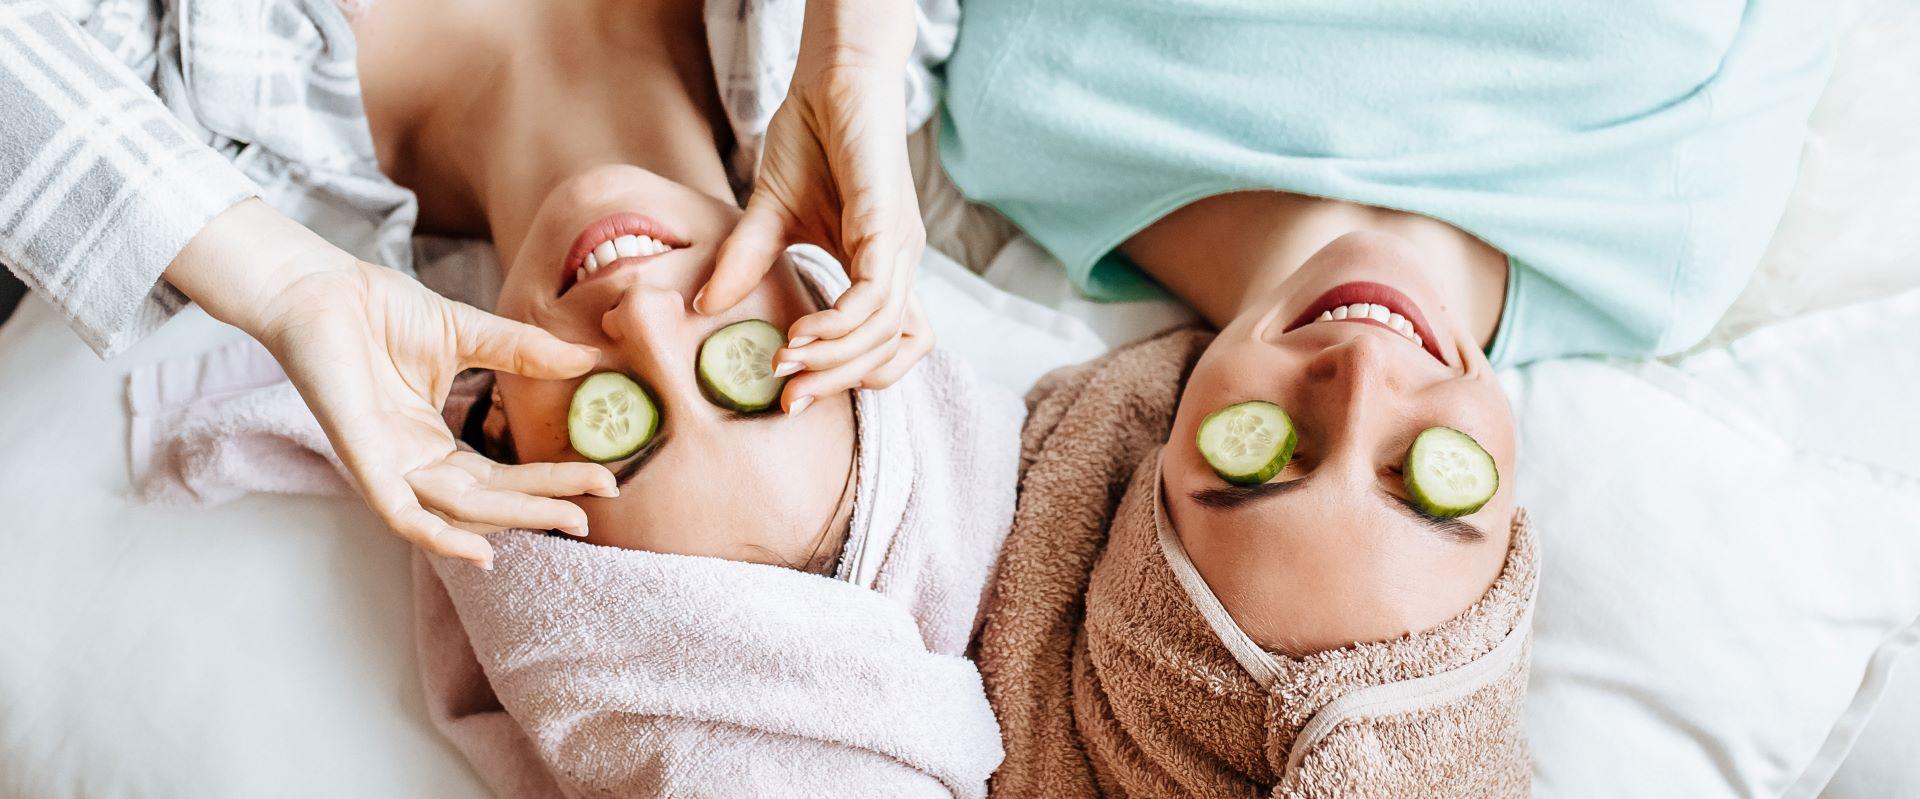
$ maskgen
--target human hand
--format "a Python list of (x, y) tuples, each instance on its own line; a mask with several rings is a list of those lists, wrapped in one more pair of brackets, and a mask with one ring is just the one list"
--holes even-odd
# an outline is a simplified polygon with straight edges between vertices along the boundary
[(465, 368), (486, 368), (542, 379), (565, 379), (590, 371), (597, 357), (594, 349), (565, 342), (538, 328), (510, 321), (444, 298), (394, 270), (360, 262), (257, 201), (248, 201), (211, 221), (167, 269), (167, 279), (217, 317), (253, 334), (275, 356), (314, 413), (366, 502), (394, 532), (429, 552), (491, 568), (494, 551), (483, 535), (509, 526), (587, 534), (585, 511), (557, 497), (617, 494), (612, 472), (593, 463), (502, 465), (458, 448), (440, 413), (454, 377)]
[[(846, 263), (852, 286), (829, 308), (798, 319), (788, 330), (789, 344), (775, 354), (776, 371), (784, 376), (806, 370), (786, 383), (781, 402), (789, 413), (800, 413), (818, 396), (855, 387), (882, 388), (895, 382), (932, 348), (932, 334), (912, 294), (912, 279), (926, 242), (906, 152), (904, 112), (905, 59), (914, 39), (909, 7), (890, 1), (862, 9), (848, 2), (810, 3), (800, 59), (787, 97), (770, 122), (756, 183), (739, 225), (720, 247), (713, 275), (695, 299), (695, 309), (706, 314), (721, 313), (749, 295), (788, 244), (812, 242)], [(849, 38), (865, 36), (867, 47), (851, 45)]]

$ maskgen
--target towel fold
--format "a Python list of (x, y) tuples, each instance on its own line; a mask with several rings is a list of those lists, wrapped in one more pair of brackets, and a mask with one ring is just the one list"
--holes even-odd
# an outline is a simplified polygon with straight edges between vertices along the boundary
[(416, 603), (423, 675), (434, 720), (500, 795), (985, 796), (987, 777), (1002, 759), (998, 728), (973, 664), (964, 657), (997, 553), (1012, 520), (1021, 406), (1011, 396), (982, 384), (964, 363), (938, 349), (890, 390), (855, 392), (856, 481), (853, 517), (837, 574), (831, 578), (765, 565), (616, 549), (519, 530), (495, 537), (497, 571), (489, 575), (463, 563), (419, 556)]
[(423, 557), (418, 573), (418, 637), (431, 714), (501, 797), (592, 796), (984, 796), (986, 778), (1000, 759), (998, 730), (972, 664), (957, 654), (929, 650), (908, 605), (844, 581), (771, 566), (600, 547), (519, 530), (495, 537), (498, 567), (491, 575), (457, 562)]
[(167, 360), (135, 369), (128, 377), (129, 447), (134, 494), (151, 504), (198, 507), (220, 505), (250, 493), (345, 495), (352, 491), (322, 428), (274, 358), (256, 340), (244, 339), (195, 357)]
[(1535, 541), (1524, 511), (1516, 516), (1507, 562), (1493, 585), (1473, 607), (1431, 631), (1294, 658), (1264, 650), (1239, 628), (1192, 565), (1162, 511), (1159, 457), (1186, 375), (1212, 338), (1207, 333), (1185, 329), (1123, 349), (1089, 365), (1055, 374), (1035, 388), (1023, 443), (1020, 505), (998, 568), (978, 649), (979, 664), (1002, 728), (1007, 760), (992, 782), (996, 797), (1168, 796), (1394, 797), (1527, 795), (1530, 771), (1522, 718), (1537, 560)]

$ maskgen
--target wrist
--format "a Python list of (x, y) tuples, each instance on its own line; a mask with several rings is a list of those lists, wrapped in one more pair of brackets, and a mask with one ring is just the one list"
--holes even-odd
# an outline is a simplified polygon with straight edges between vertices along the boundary
[(906, 0), (812, 0), (806, 6), (797, 72), (843, 67), (903, 69), (915, 43), (914, 5)]
[(163, 278), (197, 303), (213, 317), (240, 328), (257, 338), (265, 338), (272, 320), (280, 313), (278, 300), (293, 284), (313, 275), (353, 270), (357, 259), (256, 198), (237, 203), (208, 222), (166, 268)]

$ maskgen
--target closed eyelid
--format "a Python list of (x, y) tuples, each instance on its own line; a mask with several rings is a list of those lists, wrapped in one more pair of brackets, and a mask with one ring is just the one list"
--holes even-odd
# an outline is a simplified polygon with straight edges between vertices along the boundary
[(616, 486), (624, 487), (633, 479), (637, 477), (642, 468), (652, 461), (655, 456), (664, 448), (668, 440), (667, 435), (663, 434), (658, 436), (641, 451), (633, 456), (615, 472)]
[(1427, 528), (1450, 540), (1462, 543), (1477, 543), (1487, 539), (1487, 534), (1479, 527), (1457, 518), (1435, 517), (1423, 511), (1411, 501), (1398, 495), (1383, 490), (1382, 494), (1390, 500), (1396, 508)]

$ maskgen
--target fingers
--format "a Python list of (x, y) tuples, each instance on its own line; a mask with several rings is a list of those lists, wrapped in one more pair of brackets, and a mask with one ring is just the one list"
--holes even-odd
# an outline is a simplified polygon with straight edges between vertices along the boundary
[(598, 353), (594, 348), (567, 342), (538, 327), (505, 319), (461, 303), (449, 303), (453, 308), (453, 322), (462, 365), (506, 372), (535, 379), (564, 379), (578, 376), (590, 370), (597, 363)]
[[(876, 309), (857, 326), (847, 331), (820, 335), (816, 341), (813, 336), (790, 338), (788, 347), (775, 352), (776, 373), (790, 374), (801, 370), (822, 371), (836, 367), (880, 346), (900, 334), (905, 302), (887, 304)], [(843, 309), (836, 307), (799, 320), (793, 327), (800, 328), (816, 316), (840, 314)], [(825, 325), (814, 325), (809, 329), (824, 329)], [(874, 284), (861, 284), (862, 289)]]
[(901, 346), (902, 339), (895, 336), (879, 347), (864, 352), (845, 363), (828, 370), (806, 372), (788, 381), (783, 391), (783, 404), (789, 414), (798, 414), (811, 404), (814, 398), (850, 389), (860, 385), (866, 375), (892, 358)]
[(867, 374), (861, 381), (860, 387), (870, 389), (881, 389), (891, 386), (904, 376), (910, 369), (930, 352), (934, 343), (934, 337), (921, 312), (916, 298), (911, 300), (908, 311), (908, 318), (902, 333), (900, 345), (891, 359)]
[(366, 484), (370, 491), (376, 486), (382, 486), (376, 494), (369, 494), (370, 506), (398, 536), (431, 554), (468, 561), (487, 570), (493, 569), (494, 553), (492, 546), (480, 535), (451, 526), (448, 522), (423, 508), (408, 491), (390, 487), (405, 484), (396, 479), (375, 481)]
[(614, 475), (606, 466), (595, 463), (578, 462), (501, 465), (475, 453), (462, 451), (448, 457), (450, 461), (490, 488), (542, 497), (567, 497), (585, 494), (602, 497), (619, 496)]
[(694, 306), (697, 312), (709, 315), (725, 311), (735, 305), (751, 293), (787, 246), (789, 236), (787, 215), (761, 194), (756, 194), (749, 202), (741, 221), (721, 245), (716, 258), (714, 270), (706, 285), (695, 295)]
[(407, 478), (424, 506), (453, 521), (505, 528), (552, 529), (583, 537), (587, 532), (587, 518), (584, 510), (572, 502), (508, 490), (489, 484), (455, 462), (445, 462), (411, 472)]

